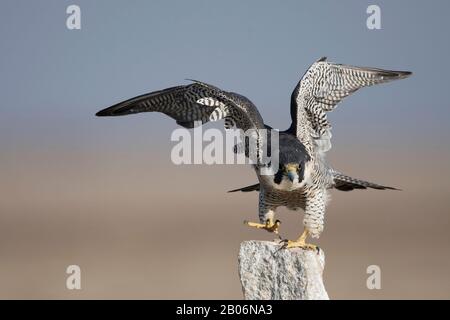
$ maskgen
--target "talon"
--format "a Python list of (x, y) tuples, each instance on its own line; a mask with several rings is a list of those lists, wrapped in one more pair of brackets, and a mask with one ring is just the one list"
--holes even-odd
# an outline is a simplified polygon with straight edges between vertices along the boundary
[(288, 241), (290, 240), (284, 239), (280, 241), (281, 245), (281, 249), (287, 249)]
[(319, 247), (315, 245), (297, 241), (291, 241), (289, 240), (285, 246), (286, 249), (293, 248), (301, 248), (305, 250), (317, 251), (319, 252), (320, 248)]
[(259, 229), (263, 229), (269, 232), (275, 233), (278, 234), (278, 230), (281, 223), (281, 221), (280, 220), (276, 220), (274, 223), (272, 219), (268, 219), (265, 224), (252, 222), (246, 221), (243, 223), (251, 227), (253, 227)]
[(309, 234), (309, 233), (306, 229), (301, 236), (296, 240), (295, 241), (287, 240), (282, 241), (285, 242), (282, 247), (287, 249), (292, 248), (301, 248), (305, 250), (308, 250), (317, 251), (317, 253), (320, 253), (320, 248), (317, 246), (312, 244), (306, 243), (306, 239)]

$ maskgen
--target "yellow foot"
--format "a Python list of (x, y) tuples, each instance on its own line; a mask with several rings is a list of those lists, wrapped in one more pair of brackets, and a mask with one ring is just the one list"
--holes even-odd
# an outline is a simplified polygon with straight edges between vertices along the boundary
[(318, 246), (304, 242), (287, 240), (285, 243), (284, 248), (288, 249), (291, 248), (301, 248), (305, 250), (320, 251), (320, 249)]
[(269, 232), (271, 232), (277, 234), (278, 234), (278, 230), (281, 223), (279, 220), (274, 221), (270, 219), (268, 219), (265, 224), (258, 223), (246, 221), (243, 223), (251, 227), (253, 227), (259, 229), (263, 229)]
[(320, 250), (321, 249), (317, 246), (312, 244), (306, 243), (306, 240), (309, 234), (308, 230), (305, 230), (302, 234), (298, 239), (294, 241), (288, 240), (284, 240), (284, 243), (283, 248), (289, 249), (290, 248), (301, 248), (305, 250), (310, 250), (319, 252)]

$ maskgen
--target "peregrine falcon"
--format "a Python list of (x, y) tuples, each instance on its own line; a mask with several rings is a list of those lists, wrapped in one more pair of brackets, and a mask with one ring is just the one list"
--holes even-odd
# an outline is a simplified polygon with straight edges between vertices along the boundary
[[(284, 247), (288, 248), (319, 249), (315, 246), (306, 242), (308, 235), (318, 239), (323, 230), (325, 213), (329, 191), (333, 188), (343, 191), (358, 189), (398, 190), (393, 188), (353, 178), (334, 170), (326, 161), (325, 156), (331, 147), (331, 127), (327, 119), (327, 112), (332, 111), (341, 100), (363, 87), (374, 85), (408, 77), (412, 72), (383, 70), (375, 68), (359, 67), (328, 62), (326, 58), (321, 58), (308, 69), (295, 88), (291, 97), (291, 113), (292, 123), (289, 129), (279, 132), (278, 169), (271, 174), (261, 174), (259, 169), (267, 164), (257, 161), (253, 164), (259, 183), (231, 191), (259, 191), (259, 222), (245, 222), (250, 226), (278, 234), (280, 221), (275, 219), (276, 208), (283, 206), (293, 210), (303, 209), (304, 213), (304, 231), (296, 241), (285, 240)], [(225, 91), (205, 83), (193, 80), (193, 83), (148, 93), (117, 104), (98, 112), (97, 116), (119, 116), (144, 112), (161, 112), (176, 120), (177, 124), (187, 128), (193, 128), (197, 122), (203, 123), (225, 119), (225, 128), (236, 127), (245, 131), (250, 129), (259, 130), (272, 128), (265, 124), (255, 105), (247, 98), (237, 93)]]

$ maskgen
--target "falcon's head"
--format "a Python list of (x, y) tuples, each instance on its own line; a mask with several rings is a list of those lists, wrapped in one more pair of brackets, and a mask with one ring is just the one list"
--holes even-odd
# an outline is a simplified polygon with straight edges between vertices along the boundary
[(305, 162), (296, 163), (290, 162), (291, 163), (280, 164), (279, 170), (274, 176), (274, 185), (276, 189), (289, 190), (294, 190), (300, 188), (304, 186), (306, 182), (305, 175), (305, 169), (306, 165)]
[(279, 164), (279, 170), (273, 177), (274, 187), (278, 189), (287, 190), (292, 190), (300, 188), (304, 186), (306, 182), (306, 173), (307, 164), (310, 158), (304, 147), (296, 137), (285, 135), (280, 135)]

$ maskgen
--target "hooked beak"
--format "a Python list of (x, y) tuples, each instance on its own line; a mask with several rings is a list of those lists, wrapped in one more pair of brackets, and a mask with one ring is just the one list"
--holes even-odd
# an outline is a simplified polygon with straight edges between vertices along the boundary
[(292, 182), (294, 182), (294, 181), (297, 176), (296, 172), (292, 171), (288, 171), (287, 175), (288, 175), (289, 180)]

